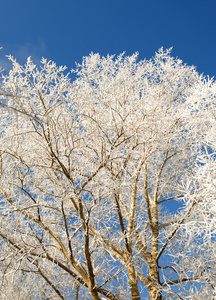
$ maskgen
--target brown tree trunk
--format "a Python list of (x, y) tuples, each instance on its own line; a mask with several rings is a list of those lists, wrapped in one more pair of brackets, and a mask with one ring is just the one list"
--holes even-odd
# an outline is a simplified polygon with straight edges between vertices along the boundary
[(151, 287), (148, 288), (148, 291), (150, 296), (150, 300), (162, 300), (162, 296), (160, 292), (156, 287), (151, 286)]
[(79, 296), (79, 285), (77, 284), (75, 284), (75, 300), (78, 300)]
[(93, 300), (99, 300), (100, 299), (98, 295), (98, 292), (96, 290), (92, 289), (90, 289), (90, 292)]
[(128, 273), (130, 285), (131, 290), (132, 300), (139, 300), (141, 299), (140, 296), (139, 292), (138, 287), (136, 276), (135, 270), (133, 266), (129, 266), (128, 269)]
[(148, 273), (148, 278), (151, 282), (151, 283), (148, 287), (148, 291), (150, 296), (150, 300), (162, 300), (162, 297), (161, 292), (159, 286), (159, 274), (158, 267), (156, 262), (152, 262), (149, 268)]
[(153, 203), (152, 204), (152, 217), (151, 234), (152, 232), (151, 241), (151, 255), (152, 259), (153, 260), (149, 261), (148, 278), (151, 282), (151, 283), (148, 287), (149, 294), (150, 296), (150, 300), (161, 300), (162, 298), (161, 292), (159, 286), (160, 286), (159, 275), (158, 265), (157, 261), (158, 249), (158, 237), (159, 233), (158, 218), (158, 204), (156, 198), (155, 198)]
[(95, 285), (94, 274), (93, 277), (90, 277), (89, 275), (89, 279), (87, 284), (89, 289), (89, 291), (92, 297), (92, 300), (100, 300), (100, 296), (99, 298), (98, 292)]

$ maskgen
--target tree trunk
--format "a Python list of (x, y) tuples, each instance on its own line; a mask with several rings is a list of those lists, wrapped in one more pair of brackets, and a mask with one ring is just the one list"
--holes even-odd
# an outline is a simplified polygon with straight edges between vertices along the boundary
[(158, 218), (158, 207), (157, 198), (155, 198), (153, 203), (152, 204), (152, 219), (151, 234), (152, 232), (151, 241), (151, 255), (152, 259), (149, 261), (148, 278), (151, 282), (151, 283), (148, 287), (149, 294), (150, 296), (150, 300), (161, 300), (162, 298), (161, 292), (159, 286), (160, 286), (159, 273), (157, 260), (158, 250), (158, 237), (159, 233)]
[(94, 289), (96, 288), (90, 288), (89, 290), (91, 294), (92, 298), (92, 300), (100, 300), (99, 295), (98, 297), (98, 292)]
[(75, 284), (75, 300), (78, 300), (79, 296), (79, 285), (77, 284)]
[(151, 283), (148, 287), (148, 291), (150, 296), (150, 300), (162, 300), (162, 297), (159, 286), (159, 274), (158, 267), (156, 262), (152, 262), (149, 268), (148, 273), (148, 278), (151, 282)]
[(132, 300), (139, 300), (141, 299), (140, 296), (139, 292), (138, 287), (135, 271), (134, 267), (133, 266), (129, 266), (128, 269), (128, 273), (130, 285), (131, 290)]
[(148, 288), (149, 294), (150, 296), (150, 300), (162, 300), (162, 296), (160, 292), (156, 287), (152, 286)]

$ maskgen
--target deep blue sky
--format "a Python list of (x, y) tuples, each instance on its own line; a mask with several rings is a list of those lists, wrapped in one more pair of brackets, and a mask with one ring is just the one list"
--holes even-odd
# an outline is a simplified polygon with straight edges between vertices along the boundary
[(59, 65), (67, 65), (69, 69), (75, 67), (74, 62), (81, 62), (82, 58), (92, 52), (98, 52), (103, 55), (112, 54), (118, 54), (124, 51), (129, 54), (139, 51), (141, 59), (152, 57), (161, 46), (165, 48), (173, 47), (173, 55), (179, 57), (187, 64), (197, 66), (197, 70), (201, 73), (212, 76), (216, 76), (216, 0), (114, 0), (42, 0), (19, 0), (7, 0), (1, 1), (0, 28), (0, 46), (5, 47), (0, 52), (0, 65), (7, 66), (4, 56), (9, 53), (16, 57), (18, 61), (23, 63), (29, 55), (38, 63), (42, 56), (55, 61)]

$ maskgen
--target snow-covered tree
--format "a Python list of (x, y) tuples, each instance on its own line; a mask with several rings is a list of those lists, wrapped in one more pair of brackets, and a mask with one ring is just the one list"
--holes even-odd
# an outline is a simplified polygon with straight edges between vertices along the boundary
[(11, 57), (13, 67), (8, 76), (3, 77), (2, 98), (7, 97), (7, 103), (1, 107), (0, 122), (0, 195), (1, 207), (0, 214), (0, 289), (4, 299), (108, 299), (116, 300), (131, 299), (197, 299), (197, 295), (203, 295), (203, 299), (212, 299), (216, 290), (216, 253), (215, 249), (216, 217), (215, 198), (216, 194), (215, 169), (216, 142), (215, 137), (216, 115), (215, 108), (216, 86), (214, 81), (198, 74), (194, 67), (190, 67), (170, 56), (170, 50), (160, 49), (151, 60), (138, 61), (137, 54), (101, 57), (97, 54), (91, 54), (73, 71), (77, 78), (72, 82), (69, 74), (65, 75), (65, 67), (57, 67), (55, 63), (42, 59), (40, 69), (29, 59), (24, 67)]

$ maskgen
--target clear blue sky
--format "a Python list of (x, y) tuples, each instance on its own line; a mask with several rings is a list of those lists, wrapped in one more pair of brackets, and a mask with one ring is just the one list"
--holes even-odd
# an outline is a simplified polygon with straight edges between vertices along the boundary
[(74, 62), (81, 62), (82, 58), (92, 52), (98, 52), (103, 55), (112, 54), (118, 54), (124, 51), (129, 54), (139, 51), (141, 59), (152, 57), (157, 50), (162, 46), (166, 48), (173, 46), (173, 55), (179, 57), (187, 64), (197, 66), (197, 70), (201, 73), (212, 76), (216, 76), (216, 0), (114, 0), (38, 0), (6, 0), (1, 2), (0, 13), (0, 46), (5, 47), (0, 52), (0, 64), (7, 66), (4, 56), (12, 53), (22, 64), (30, 54), (37, 63), (42, 56), (55, 61), (59, 65), (67, 65), (69, 69), (75, 67)]

